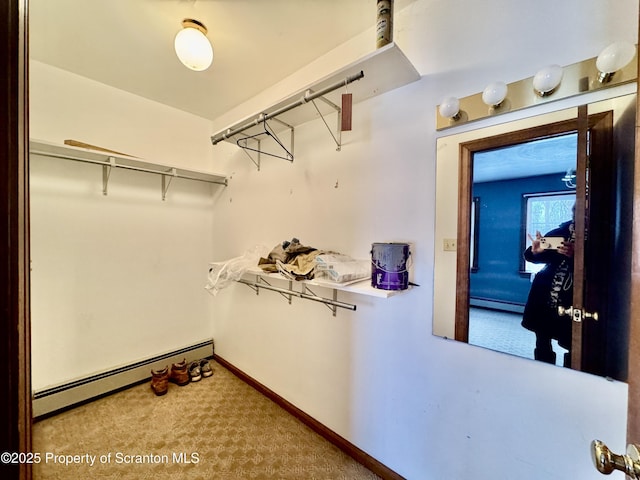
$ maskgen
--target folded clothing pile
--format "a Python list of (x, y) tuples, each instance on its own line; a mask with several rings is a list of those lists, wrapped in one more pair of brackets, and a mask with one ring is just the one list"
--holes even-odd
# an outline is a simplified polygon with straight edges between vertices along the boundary
[(258, 265), (263, 271), (270, 273), (278, 272), (287, 278), (294, 280), (308, 280), (318, 277), (323, 277), (332, 282), (341, 283), (365, 278), (371, 274), (370, 260), (356, 260), (346, 255), (334, 252), (317, 249), (313, 247), (302, 245), (296, 237), (291, 240), (275, 246), (266, 258), (260, 258)]
[(280, 244), (275, 246), (266, 258), (260, 258), (258, 265), (263, 271), (270, 273), (279, 272), (288, 278), (296, 280), (306, 280), (314, 278), (315, 259), (322, 251), (313, 247), (302, 245), (296, 237), (289, 241), (285, 241)]

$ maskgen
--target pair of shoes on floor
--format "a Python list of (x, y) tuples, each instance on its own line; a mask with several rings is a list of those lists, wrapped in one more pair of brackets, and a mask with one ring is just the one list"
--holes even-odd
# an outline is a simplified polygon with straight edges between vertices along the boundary
[(159, 370), (151, 370), (152, 375), (151, 388), (158, 397), (167, 393), (169, 381), (180, 386), (184, 386), (191, 382), (199, 381), (203, 377), (208, 377), (214, 374), (209, 361), (203, 358), (188, 365), (185, 358), (182, 362), (172, 364), (170, 371), (168, 366)]
[(164, 395), (168, 392), (169, 382), (175, 383), (181, 386), (185, 385), (189, 383), (189, 375), (187, 368), (186, 359), (181, 362), (172, 364), (171, 371), (168, 366), (167, 366), (159, 370), (151, 370), (152, 377), (151, 382), (151, 388), (156, 395), (160, 396)]
[(203, 377), (205, 378), (209, 377), (213, 375), (213, 371), (211, 367), (210, 362), (206, 359), (200, 359), (202, 360), (195, 361), (190, 364), (188, 369), (191, 382), (195, 382), (200, 381)]

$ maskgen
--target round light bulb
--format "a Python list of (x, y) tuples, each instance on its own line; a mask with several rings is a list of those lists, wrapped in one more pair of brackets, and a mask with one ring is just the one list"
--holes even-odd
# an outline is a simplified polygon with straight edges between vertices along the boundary
[(181, 62), (188, 68), (195, 71), (201, 71), (205, 70), (211, 65), (213, 58), (213, 49), (206, 35), (206, 28), (199, 22), (186, 19), (182, 22), (184, 27), (175, 37), (174, 45), (176, 53)]
[(439, 111), (440, 115), (446, 118), (454, 119), (459, 113), (459, 99), (455, 97), (446, 97), (442, 102), (439, 107)]
[(598, 56), (596, 60), (596, 66), (599, 72), (600, 72), (599, 81), (603, 82), (608, 80), (611, 78), (612, 74), (626, 66), (633, 58), (636, 53), (636, 46), (628, 42), (621, 41), (615, 42), (605, 48)]
[(563, 70), (561, 66), (553, 64), (546, 67), (537, 72), (533, 78), (533, 86), (537, 94), (541, 96), (550, 95), (558, 86), (562, 80)]
[(506, 97), (508, 89), (507, 85), (503, 82), (497, 81), (488, 85), (484, 90), (482, 94), (482, 100), (486, 105), (494, 107), (499, 105), (503, 102)]

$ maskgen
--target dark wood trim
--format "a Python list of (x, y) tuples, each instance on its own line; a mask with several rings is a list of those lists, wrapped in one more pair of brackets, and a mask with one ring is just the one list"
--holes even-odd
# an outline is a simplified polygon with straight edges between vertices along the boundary
[[(614, 137), (623, 135), (619, 132), (614, 136), (614, 111), (600, 113), (595, 121), (580, 119), (583, 124), (578, 135), (578, 153), (585, 156), (577, 165), (587, 164), (588, 187), (582, 171), (578, 169), (578, 187), (576, 193), (576, 212), (587, 211), (585, 218), (576, 218), (576, 245), (584, 245), (584, 255), (576, 255), (574, 266), (575, 277), (584, 279), (580, 292), (574, 287), (574, 295), (579, 292), (582, 303), (574, 296), (574, 306), (579, 304), (584, 312), (598, 312), (600, 319), (596, 321), (584, 317), (581, 327), (574, 324), (573, 338), (580, 345), (572, 345), (572, 365), (579, 366), (576, 362), (580, 359), (580, 370), (596, 375), (609, 377), (626, 382), (626, 353), (618, 355), (621, 350), (626, 350), (629, 325), (628, 306), (621, 312), (616, 296), (628, 303), (627, 293), (615, 287), (612, 279), (623, 275), (629, 271), (630, 252), (623, 256), (620, 246), (622, 237), (629, 238), (629, 230), (620, 231), (617, 218), (624, 218), (623, 212), (632, 201), (629, 189), (616, 184), (616, 178), (627, 166)], [(582, 134), (582, 128), (589, 131), (590, 156), (586, 155), (587, 136)], [(631, 128), (631, 122), (620, 121), (615, 129)], [(623, 366), (613, 360), (613, 356), (617, 360), (624, 356)], [(581, 350), (579, 357), (575, 350), (578, 346)], [(594, 263), (593, 258), (601, 259)]]
[(246, 383), (271, 400), (293, 416), (358, 462), (380, 477), (385, 480), (404, 480), (404, 478), (357, 447), (344, 438), (328, 428), (306, 413), (267, 387), (251, 377), (218, 355), (214, 354), (214, 360)]
[[(631, 293), (630, 316), (628, 376), (628, 408), (627, 439), (628, 443), (640, 443), (640, 140), (640, 96), (636, 96), (636, 103), (634, 178), (633, 210), (632, 245), (631, 278)], [(640, 79), (640, 61), (638, 67), (638, 74)], [(640, 28), (637, 36), (640, 40)]]
[(473, 150), (467, 148), (466, 144), (461, 144), (459, 148), (458, 201), (458, 209), (456, 263), (456, 295), (455, 318), (455, 340), (468, 343), (469, 329), (470, 276), (470, 238), (471, 230), (470, 225), (472, 200)]
[[(575, 229), (575, 243), (573, 273), (574, 277), (573, 288), (573, 299), (572, 304), (575, 309), (583, 310), (585, 262), (584, 254), (585, 250), (586, 185), (587, 177), (587, 149), (589, 121), (587, 106), (582, 104), (578, 107), (577, 122), (577, 148), (576, 171)], [(571, 325), (571, 367), (577, 370), (582, 370), (582, 341), (583, 323), (573, 321)]]
[[(31, 452), (31, 387), (30, 383), (29, 266), (28, 108), (27, 0), (8, 0), (0, 3), (2, 11), (0, 34), (0, 62), (3, 66), (0, 84), (4, 101), (2, 112), (0, 151), (0, 238), (0, 255), (2, 293), (0, 297), (0, 378), (0, 452)], [(9, 465), (0, 463), (0, 477), (4, 479), (31, 479), (31, 465)]]

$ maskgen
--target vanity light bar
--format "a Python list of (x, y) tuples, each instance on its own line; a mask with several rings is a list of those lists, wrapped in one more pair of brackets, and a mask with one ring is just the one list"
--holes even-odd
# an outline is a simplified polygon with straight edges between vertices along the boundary
[(637, 53), (631, 62), (614, 74), (609, 81), (603, 83), (599, 80), (600, 74), (596, 65), (597, 56), (589, 59), (564, 67), (562, 79), (559, 85), (551, 94), (542, 96), (536, 94), (533, 85), (533, 77), (507, 84), (507, 96), (498, 106), (488, 106), (482, 101), (483, 92), (459, 99), (459, 113), (452, 118), (447, 118), (439, 113), (439, 105), (436, 109), (436, 130), (442, 130), (467, 123), (533, 106), (571, 97), (576, 95), (618, 86), (636, 81), (637, 77)]

